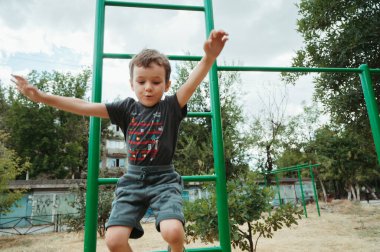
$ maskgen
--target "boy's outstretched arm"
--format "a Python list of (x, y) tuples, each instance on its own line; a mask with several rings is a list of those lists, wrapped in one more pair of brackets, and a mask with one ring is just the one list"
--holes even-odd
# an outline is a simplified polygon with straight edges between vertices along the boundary
[(38, 89), (34, 86), (28, 83), (26, 79), (21, 76), (16, 75), (12, 75), (13, 77), (12, 82), (16, 83), (16, 88), (25, 96), (31, 100), (38, 103), (42, 103), (56, 108), (62, 110), (76, 114), (81, 115), (88, 116), (92, 116), (104, 118), (109, 118), (108, 112), (107, 112), (105, 104), (99, 103), (93, 103), (83, 100), (76, 98), (59, 96), (55, 95), (47, 94)]
[(184, 107), (196, 89), (205, 77), (216, 59), (224, 47), (225, 44), (228, 39), (228, 35), (225, 31), (221, 30), (213, 30), (210, 35), (207, 41), (205, 42), (203, 47), (205, 54), (199, 63), (191, 73), (188, 79), (179, 89), (176, 94), (180, 107)]

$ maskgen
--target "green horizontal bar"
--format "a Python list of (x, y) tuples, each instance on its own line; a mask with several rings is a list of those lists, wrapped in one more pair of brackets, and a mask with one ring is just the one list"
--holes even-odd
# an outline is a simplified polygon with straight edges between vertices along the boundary
[(115, 184), (117, 183), (119, 178), (98, 178), (98, 184), (101, 185), (111, 184)]
[(110, 1), (105, 1), (105, 5), (108, 6), (128, 7), (143, 8), (162, 9), (173, 10), (177, 10), (198, 11), (204, 11), (204, 7), (202, 6), (196, 6), (178, 5), (168, 4), (148, 3), (130, 2)]
[(216, 176), (214, 175), (199, 175), (195, 176), (182, 176), (182, 179), (187, 182), (194, 181), (216, 181)]
[(286, 167), (281, 167), (276, 170), (286, 169), (299, 167), (303, 166), (307, 166), (310, 164), (305, 163), (304, 164), (300, 164)]
[[(167, 56), (170, 60), (187, 61), (200, 61), (202, 57), (200, 56), (181, 55), (167, 55)], [(103, 58), (120, 59), (132, 59), (135, 54), (124, 54), (108, 53), (104, 53), (103, 56)]]
[[(216, 181), (216, 176), (214, 175), (203, 175), (199, 176), (182, 176), (183, 180), (187, 182), (194, 181)], [(118, 182), (118, 178), (98, 178), (98, 184), (101, 185), (111, 184), (115, 184)]]
[(296, 67), (271, 67), (249, 66), (218, 66), (218, 71), (253, 71), (274, 72), (336, 72), (357, 73), (361, 73), (362, 71), (361, 69), (357, 68), (318, 68)]
[(187, 117), (211, 117), (213, 116), (212, 112), (189, 112), (187, 115)]
[(201, 56), (197, 56), (183, 55), (170, 55), (166, 56), (171, 60), (184, 61), (199, 61), (203, 58)]
[(376, 69), (369, 69), (370, 73), (379, 74), (380, 74), (380, 69), (378, 68)]
[[(220, 247), (209, 247), (205, 248), (193, 248), (185, 249), (186, 252), (207, 252), (222, 251), (222, 248)], [(158, 252), (167, 252), (167, 250), (162, 250), (164, 251), (155, 251)]]
[(265, 173), (267, 174), (276, 174), (284, 172), (288, 172), (297, 171), (299, 169), (305, 169), (307, 168), (320, 166), (320, 164), (314, 164), (314, 165), (298, 166), (299, 167), (289, 168), (283, 168), (274, 170), (270, 172)]
[(263, 174), (275, 174), (288, 171), (298, 171), (296, 170), (301, 169), (307, 168), (310, 166), (308, 165), (300, 165), (298, 166), (293, 166), (289, 167), (281, 168), (274, 170), (273, 170), (269, 172), (263, 172)]

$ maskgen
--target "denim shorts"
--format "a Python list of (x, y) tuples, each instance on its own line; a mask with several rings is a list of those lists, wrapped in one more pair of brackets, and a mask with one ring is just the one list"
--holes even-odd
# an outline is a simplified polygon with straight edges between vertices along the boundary
[(112, 209), (106, 228), (113, 226), (127, 226), (133, 228), (130, 238), (139, 238), (143, 236), (144, 232), (140, 222), (149, 207), (151, 208), (156, 219), (156, 229), (160, 232), (159, 224), (162, 220), (175, 219), (181, 221), (183, 225), (185, 222), (183, 211), (182, 193), (183, 189), (183, 182), (180, 175), (174, 171), (174, 165), (156, 166), (140, 166), (128, 165), (127, 173), (118, 180), (115, 193), (115, 198), (112, 204)]

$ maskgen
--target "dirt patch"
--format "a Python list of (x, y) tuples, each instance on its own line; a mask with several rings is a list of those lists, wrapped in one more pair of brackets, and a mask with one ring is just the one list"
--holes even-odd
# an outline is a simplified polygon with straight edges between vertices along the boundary
[[(328, 204), (321, 204), (321, 217), (318, 217), (315, 205), (307, 206), (308, 218), (301, 219), (298, 226), (277, 231), (272, 239), (260, 238), (258, 245), (258, 252), (281, 251), (281, 252), (292, 251), (309, 251), (307, 252), (320, 251), (332, 252), (341, 251), (361, 251), (372, 252), (379, 251), (380, 243), (380, 206), (363, 204), (358, 203), (354, 204), (348, 201), (334, 201)], [(0, 237), (0, 250), (4, 252), (36, 252), (83, 251), (83, 233), (51, 233), (46, 234)], [(146, 233), (143, 238), (136, 240), (131, 240), (131, 245), (136, 252), (158, 250), (164, 250), (166, 246), (159, 233), (157, 233), (153, 223), (143, 224)], [(97, 251), (107, 251), (104, 240), (98, 237), (97, 246)], [(214, 246), (197, 242), (187, 245), (187, 248)], [(232, 251), (239, 252), (238, 248)]]

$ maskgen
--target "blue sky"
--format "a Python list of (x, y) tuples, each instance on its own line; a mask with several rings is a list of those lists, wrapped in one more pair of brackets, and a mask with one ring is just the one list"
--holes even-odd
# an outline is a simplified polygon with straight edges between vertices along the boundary
[[(95, 0), (62, 1), (58, 0), (14, 0), (0, 2), (0, 78), (3, 85), (10, 85), (10, 73), (26, 74), (32, 70), (45, 71), (54, 70), (76, 72), (87, 66), (92, 66), (92, 60), (95, 14)], [(302, 39), (296, 31), (297, 9), (295, 4), (299, 0), (275, 0), (271, 1), (247, 0), (213, 0), (215, 28), (221, 28), (229, 32), (231, 38), (217, 61), (219, 65), (235, 63), (248, 66), (289, 66), (296, 50), (302, 48)], [(155, 48), (167, 54), (182, 54), (189, 51), (192, 55), (201, 55), (205, 34), (203, 13), (191, 12), (109, 7), (106, 13), (105, 52), (136, 53), (146, 47)], [(258, 112), (268, 92), (285, 90), (277, 73), (242, 73), (242, 88), (247, 110)], [(129, 87), (128, 60), (106, 60), (104, 66), (103, 99), (108, 101), (118, 97), (124, 97), (132, 95)], [(305, 77), (300, 80), (295, 87), (287, 87), (288, 99), (286, 110), (289, 115), (301, 112), (301, 101), (306, 100), (310, 105), (313, 87), (311, 77)], [(192, 5), (202, 5), (202, 0), (185, 0), (180, 3)], [(173, 0), (145, 0), (149, 2), (179, 3)]]

